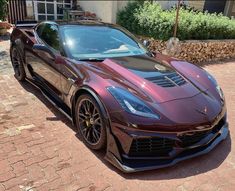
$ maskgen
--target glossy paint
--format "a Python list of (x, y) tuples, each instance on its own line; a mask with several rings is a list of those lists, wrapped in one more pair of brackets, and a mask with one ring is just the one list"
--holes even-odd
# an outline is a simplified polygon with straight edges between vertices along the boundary
[[(190, 63), (158, 54), (114, 58), (101, 61), (80, 61), (72, 59), (56, 51), (54, 59), (46, 52), (37, 51), (33, 50), (33, 44), (43, 44), (35, 34), (34, 28), (15, 28), (11, 37), (11, 46), (15, 46), (20, 50), (27, 76), (27, 79), (38, 86), (48, 95), (73, 119), (75, 115), (74, 110), (76, 100), (82, 92), (87, 92), (93, 95), (105, 113), (108, 142), (106, 158), (116, 166), (124, 171), (135, 171), (135, 167), (130, 164), (132, 170), (128, 169), (128, 164), (124, 162), (128, 157), (132, 141), (137, 138), (162, 137), (172, 139), (177, 141), (179, 135), (184, 133), (202, 131), (210, 129), (223, 118), (226, 125), (226, 111), (225, 102), (221, 100), (215, 86), (204, 70)], [(126, 112), (115, 99), (106, 89), (111, 86), (120, 87), (129, 91), (144, 102), (155, 112), (160, 116), (160, 120), (137, 116)], [(160, 76), (171, 72), (175, 72), (188, 82), (183, 85), (167, 88), (159, 86), (148, 79), (153, 76)], [(193, 149), (191, 148), (183, 148), (177, 145), (174, 154), (167, 156), (173, 160), (183, 151)], [(149, 167), (145, 168), (142, 164), (142, 170), (168, 166), (174, 163), (166, 161), (166, 165), (160, 165), (154, 164), (151, 160)], [(220, 139), (214, 138), (211, 141), (205, 140), (202, 145), (196, 145), (202, 149), (208, 149), (214, 140), (223, 140), (220, 136)], [(137, 158), (132, 158), (133, 161), (140, 160), (143, 164), (148, 162), (147, 158), (143, 156), (141, 160)], [(195, 155), (198, 151), (193, 151), (188, 154), (188, 158)], [(141, 164), (137, 164), (136, 169), (141, 170)], [(101, 23), (93, 23), (96, 25), (104, 25)], [(151, 159), (158, 159), (157, 155)], [(34, 34), (33, 38), (28, 33)], [(226, 129), (223, 136), (226, 136)], [(227, 129), (227, 125), (222, 128)]]

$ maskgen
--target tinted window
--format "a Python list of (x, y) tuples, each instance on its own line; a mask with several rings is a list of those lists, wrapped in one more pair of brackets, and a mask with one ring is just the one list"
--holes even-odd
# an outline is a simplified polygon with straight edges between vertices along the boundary
[(119, 28), (115, 28), (104, 26), (80, 26), (77, 25), (73, 26), (63, 26), (61, 30), (65, 40), (65, 44), (72, 57), (80, 59), (95, 58), (106, 58), (126, 56), (146, 54), (146, 51), (142, 45), (137, 42), (132, 38), (130, 34), (125, 33), (125, 32), (118, 29)]
[(58, 27), (56, 25), (50, 24), (43, 24), (43, 30), (42, 28), (41, 33), (38, 33), (39, 37), (48, 45), (56, 50), (59, 50), (60, 48), (59, 40)]
[(39, 37), (41, 37), (41, 34), (43, 29), (45, 25), (46, 24), (41, 24), (37, 27), (36, 31)]

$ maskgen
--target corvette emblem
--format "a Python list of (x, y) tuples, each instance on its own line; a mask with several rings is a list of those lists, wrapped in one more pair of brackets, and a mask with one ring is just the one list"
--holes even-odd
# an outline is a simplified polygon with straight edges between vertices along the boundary
[(203, 110), (196, 109), (196, 111), (204, 115), (207, 115), (207, 111), (208, 111), (207, 107), (205, 106)]

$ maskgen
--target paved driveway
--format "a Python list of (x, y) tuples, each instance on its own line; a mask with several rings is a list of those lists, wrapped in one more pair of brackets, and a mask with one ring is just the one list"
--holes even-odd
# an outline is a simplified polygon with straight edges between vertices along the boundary
[(41, 191), (54, 190), (67, 191), (84, 190), (93, 191), (104, 190), (108, 191), (119, 190), (143, 191), (152, 190), (162, 191), (175, 190), (183, 191), (192, 190), (235, 190), (235, 152), (234, 148), (235, 126), (235, 62), (229, 62), (206, 66), (206, 69), (215, 75), (224, 90), (227, 101), (228, 111), (228, 117), (230, 125), (231, 134), (229, 138), (220, 144), (217, 148), (207, 155), (196, 158), (192, 160), (184, 161), (173, 167), (141, 173), (129, 174), (124, 174), (118, 171), (103, 159), (104, 152), (93, 152), (86, 148), (76, 135), (71, 123), (61, 114), (42, 96), (40, 92), (28, 83), (21, 84), (14, 78), (10, 63), (8, 52), (9, 41), (0, 42), (0, 191), (9, 190), (17, 191), (20, 190)]

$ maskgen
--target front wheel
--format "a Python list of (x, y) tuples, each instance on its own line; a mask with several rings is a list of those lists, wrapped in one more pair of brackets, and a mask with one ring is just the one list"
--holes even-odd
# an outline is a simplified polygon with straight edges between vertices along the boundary
[(76, 105), (76, 124), (79, 132), (84, 143), (90, 148), (94, 150), (98, 150), (104, 148), (106, 145), (106, 129), (103, 115), (99, 106), (95, 99), (90, 95), (88, 94), (82, 94), (78, 99)]
[(20, 54), (16, 47), (13, 47), (11, 53), (11, 57), (12, 65), (14, 70), (15, 76), (18, 81), (24, 81), (26, 76), (24, 68), (22, 59)]

